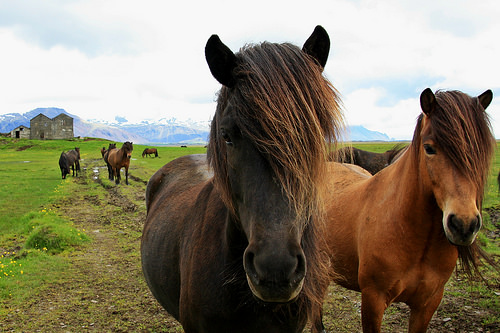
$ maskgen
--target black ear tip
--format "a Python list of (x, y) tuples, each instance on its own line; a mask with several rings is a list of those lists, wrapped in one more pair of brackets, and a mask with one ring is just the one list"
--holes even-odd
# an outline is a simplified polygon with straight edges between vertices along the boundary
[(232, 51), (220, 40), (219, 36), (214, 34), (209, 38), (205, 47), (205, 57), (213, 76), (222, 84), (229, 87), (234, 86), (235, 82), (232, 72), (236, 65), (236, 57)]
[(485, 91), (485, 92), (478, 96), (478, 98), (480, 102), (484, 109), (485, 109), (489, 106), (493, 99), (493, 94), (492, 90), (489, 89)]
[(423, 90), (421, 94), (421, 96), (427, 96), (434, 93), (432, 92), (431, 88), (427, 88)]
[(328, 58), (330, 47), (330, 41), (329, 36), (325, 29), (321, 25), (317, 25), (314, 30), (310, 37), (305, 42), (302, 49), (308, 54), (314, 58), (323, 69), (326, 64)]
[(206, 57), (209, 52), (210, 48), (218, 44), (222, 43), (218, 35), (214, 34), (212, 35), (211, 35), (206, 44), (205, 49), (205, 55)]
[(320, 25), (317, 25), (315, 28), (313, 33), (315, 34), (322, 35), (324, 37), (329, 38), (327, 31)]

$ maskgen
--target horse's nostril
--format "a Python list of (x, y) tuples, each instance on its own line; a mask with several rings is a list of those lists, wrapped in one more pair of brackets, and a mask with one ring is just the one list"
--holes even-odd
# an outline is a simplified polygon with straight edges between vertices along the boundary
[(471, 222), (469, 229), (470, 232), (473, 233), (473, 234), (478, 232), (481, 227), (481, 217), (480, 215), (476, 215), (476, 216)]
[(255, 280), (254, 283), (258, 283), (258, 274), (257, 274), (254, 262), (255, 254), (251, 251), (247, 250), (244, 255), (244, 266), (246, 273), (250, 276)]
[(464, 229), (463, 222), (453, 214), (450, 214), (448, 218), (448, 227), (452, 233), (462, 233)]

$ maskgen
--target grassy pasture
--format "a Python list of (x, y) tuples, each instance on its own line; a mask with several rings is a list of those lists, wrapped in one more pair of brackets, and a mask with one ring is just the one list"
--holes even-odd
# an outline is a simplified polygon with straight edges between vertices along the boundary
[[(77, 147), (81, 149), (82, 166), (93, 166), (104, 167), (99, 149), (108, 146), (109, 141), (96, 139), (44, 141), (20, 140), (0, 138), (0, 239), (0, 323), (6, 318), (30, 319), (19, 315), (51, 294), (50, 288), (72, 281), (67, 273), (70, 269), (77, 253), (90, 252), (99, 235), (94, 231), (82, 229), (80, 225), (61, 211), (63, 207), (72, 204), (75, 190), (86, 201), (102, 202), (109, 199), (105, 189), (115, 187), (107, 178), (105, 169), (101, 171), (101, 185), (88, 181), (93, 170), (86, 170), (87, 178), (70, 176), (62, 181), (58, 163), (60, 153)], [(108, 223), (108, 228), (117, 228), (121, 239), (114, 246), (120, 247), (133, 263), (133, 270), (138, 272), (136, 284), (145, 284), (140, 275), (140, 260), (137, 246), (133, 247), (128, 241), (137, 242), (140, 237), (140, 225), (133, 229), (128, 225), (126, 219), (131, 216), (139, 222), (144, 211), (144, 199), (136, 193), (144, 193), (145, 183), (156, 170), (173, 159), (188, 154), (206, 153), (206, 149), (202, 147), (186, 147), (155, 146), (159, 152), (159, 158), (141, 157), (143, 149), (152, 146), (134, 145), (130, 174), (142, 181), (134, 181), (128, 186), (119, 185), (119, 196), (130, 196), (131, 205), (136, 207), (125, 217), (118, 215), (122, 209), (110, 206), (106, 212), (99, 212), (96, 207), (84, 213)], [(484, 210), (485, 224), (480, 237), (481, 242), (489, 253), (500, 255), (498, 237), (498, 225), (493, 224), (489, 215), (500, 211), (500, 199), (496, 177), (500, 169), (500, 148), (497, 146), (483, 206)], [(170, 321), (163, 319), (157, 322), (151, 318), (149, 324), (146, 319), (135, 326), (129, 326), (121, 316), (114, 326), (102, 327), (104, 331), (159, 331), (176, 332), (180, 328), (174, 325), (169, 329)], [(480, 284), (475, 284), (469, 291), (482, 299), (484, 309), (496, 308), (496, 314), (484, 320), (500, 324), (499, 302), (493, 291)], [(356, 148), (377, 152), (383, 152), (392, 148), (395, 143), (353, 143)], [(84, 315), (76, 312), (71, 314), (81, 321), (87, 320), (85, 316), (104, 320), (110, 320), (99, 304), (91, 302), (90, 308), (95, 308), (95, 313)], [(125, 301), (118, 299), (109, 307), (115, 307), (112, 313), (125, 311), (135, 306), (132, 300)], [(489, 271), (487, 278), (498, 286), (499, 271)], [(50, 327), (36, 324), (21, 329), (27, 331)], [(339, 328), (327, 320), (327, 325), (339, 332), (353, 331)], [(48, 315), (42, 319), (48, 322), (61, 320)], [(335, 299), (333, 294), (333, 302), (345, 303), (341, 298)], [(353, 324), (359, 321), (354, 309)], [(462, 289), (448, 291), (460, 295)], [(89, 274), (89, 286), (93, 283)]]

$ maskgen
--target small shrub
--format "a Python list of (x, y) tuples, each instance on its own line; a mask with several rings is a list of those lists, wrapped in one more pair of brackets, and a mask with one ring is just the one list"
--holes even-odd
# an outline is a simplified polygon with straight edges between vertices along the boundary
[(32, 248), (46, 251), (53, 254), (62, 252), (63, 251), (82, 244), (90, 240), (88, 236), (74, 228), (66, 225), (61, 225), (49, 223), (35, 227), (29, 235), (24, 246), (28, 249)]

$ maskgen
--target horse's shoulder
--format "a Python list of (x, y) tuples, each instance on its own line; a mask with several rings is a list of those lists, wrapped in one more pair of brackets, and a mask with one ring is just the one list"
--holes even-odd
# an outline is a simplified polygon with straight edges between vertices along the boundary
[(165, 191), (176, 192), (180, 194), (188, 189), (208, 180), (213, 176), (208, 166), (205, 155), (187, 155), (178, 158), (168, 163), (159, 169), (149, 180), (146, 190), (146, 204), (148, 211), (154, 201)]

